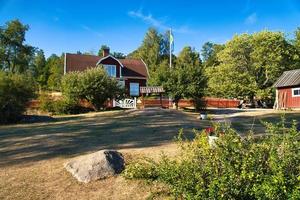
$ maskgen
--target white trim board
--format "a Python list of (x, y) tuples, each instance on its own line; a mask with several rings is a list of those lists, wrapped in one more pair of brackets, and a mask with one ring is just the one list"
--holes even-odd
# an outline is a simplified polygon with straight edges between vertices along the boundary
[(110, 55), (107, 56), (102, 58), (96, 63), (96, 66), (102, 63), (100, 62), (110, 57), (111, 58), (117, 61), (120, 65), (121, 66), (124, 68), (123, 64), (116, 58)]
[[(292, 88), (292, 97), (300, 97), (300, 88), (299, 87), (297, 88)], [(299, 90), (299, 94), (298, 95), (294, 95), (294, 91), (296, 90)]]

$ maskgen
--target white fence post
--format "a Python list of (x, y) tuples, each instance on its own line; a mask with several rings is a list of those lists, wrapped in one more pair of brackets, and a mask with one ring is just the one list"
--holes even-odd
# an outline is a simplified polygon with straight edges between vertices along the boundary
[(134, 98), (134, 108), (138, 107), (137, 106), (137, 101), (135, 96)]
[(114, 100), (113, 105), (114, 107), (127, 108), (136, 108), (136, 97), (133, 99), (126, 99), (115, 101)]

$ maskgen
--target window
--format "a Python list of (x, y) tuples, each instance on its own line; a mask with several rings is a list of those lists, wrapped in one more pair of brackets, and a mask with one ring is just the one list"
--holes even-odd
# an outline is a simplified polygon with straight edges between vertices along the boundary
[(292, 97), (300, 97), (300, 88), (293, 88), (292, 91)]
[(125, 86), (125, 81), (122, 81), (120, 79), (118, 83), (120, 87), (124, 88)]
[(104, 65), (104, 67), (106, 70), (109, 76), (114, 77), (116, 77), (116, 65)]
[(130, 96), (139, 96), (139, 83), (130, 83)]

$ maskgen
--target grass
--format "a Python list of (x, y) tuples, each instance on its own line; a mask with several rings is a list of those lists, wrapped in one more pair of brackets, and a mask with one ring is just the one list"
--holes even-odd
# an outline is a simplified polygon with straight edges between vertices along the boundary
[[(63, 169), (63, 165), (69, 158), (107, 148), (119, 149), (124, 155), (127, 161), (143, 155), (158, 157), (162, 150), (171, 156), (177, 152), (173, 139), (180, 128), (184, 128), (188, 136), (192, 138), (192, 128), (200, 129), (210, 126), (210, 121), (197, 121), (195, 113), (171, 110), (151, 109), (146, 111), (116, 111), (70, 116), (63, 116), (55, 117), (55, 121), (29, 124), (23, 124), (0, 126), (0, 199), (131, 199), (164, 198), (165, 189), (158, 185), (151, 185), (138, 181), (128, 181), (119, 176), (86, 184), (79, 183), (68, 173)], [(221, 111), (217, 110), (211, 115), (218, 120), (228, 116), (227, 120), (232, 121), (232, 126), (242, 132), (252, 129), (262, 133), (264, 129), (260, 123), (260, 119), (268, 121), (278, 121), (281, 113), (271, 111), (253, 112)], [(300, 117), (300, 112), (287, 112), (287, 121)]]

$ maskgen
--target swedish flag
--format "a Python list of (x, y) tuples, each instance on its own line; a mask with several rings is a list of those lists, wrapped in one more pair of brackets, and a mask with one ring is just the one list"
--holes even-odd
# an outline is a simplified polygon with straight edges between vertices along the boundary
[(174, 38), (171, 28), (169, 34), (170, 34), (169, 37), (170, 47), (170, 51), (173, 52), (174, 48)]

